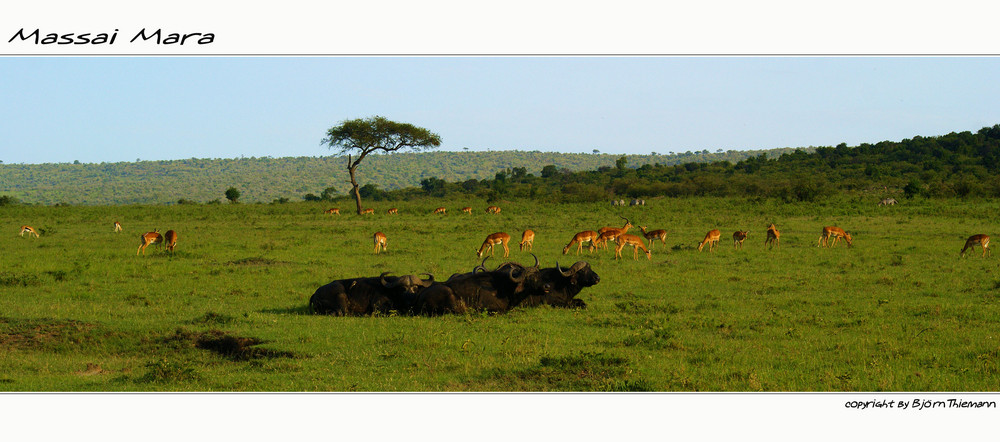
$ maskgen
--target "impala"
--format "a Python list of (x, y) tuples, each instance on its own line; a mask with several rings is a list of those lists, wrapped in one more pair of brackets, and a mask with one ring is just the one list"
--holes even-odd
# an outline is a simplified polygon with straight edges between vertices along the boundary
[(577, 251), (578, 255), (582, 250), (582, 246), (583, 242), (590, 242), (589, 251), (593, 251), (595, 247), (595, 243), (599, 235), (597, 232), (591, 231), (583, 231), (574, 235), (572, 239), (564, 248), (562, 253), (567, 254), (571, 246), (575, 243), (579, 246)]
[(619, 228), (613, 227), (603, 227), (597, 231), (600, 234), (604, 234), (611, 233), (606, 235), (608, 239), (612, 240), (616, 238), (620, 235), (626, 233), (633, 225), (628, 219), (620, 216), (620, 217), (626, 221), (623, 227)]
[(470, 207), (463, 207), (461, 210), (461, 212), (465, 213), (472, 214), (472, 208)]
[(991, 250), (989, 250), (990, 236), (983, 234), (978, 234), (969, 237), (960, 253), (960, 255), (964, 257), (966, 250), (971, 248), (974, 252), (974, 248), (977, 244), (981, 246), (983, 250), (983, 257), (986, 257), (988, 253), (991, 255)]
[(737, 231), (733, 233), (734, 245), (734, 249), (741, 249), (744, 241), (747, 237), (749, 232), (747, 231)]
[(770, 244), (772, 248), (775, 247), (779, 247), (779, 242), (780, 234), (775, 225), (772, 223), (768, 226), (766, 235), (765, 246)]
[(174, 230), (169, 230), (165, 233), (164, 238), (165, 246), (166, 250), (172, 253), (176, 246), (178, 235)]
[(360, 214), (363, 215), (375, 214), (374, 213), (374, 209), (372, 208), (366, 208), (362, 210)]
[(841, 228), (833, 226), (827, 226), (822, 229), (822, 234), (818, 241), (818, 246), (822, 246), (831, 247), (829, 243), (829, 238), (832, 237), (834, 238), (833, 246), (836, 246), (841, 238), (845, 239), (850, 248), (852, 245), (852, 238), (850, 234)]
[(340, 209), (338, 208), (330, 208), (323, 213), (328, 214), (335, 214), (340, 215)]
[(609, 241), (615, 241), (621, 234), (620, 232), (611, 230), (613, 231), (607, 231), (598, 234), (597, 238), (594, 240), (593, 244), (597, 247), (607, 249)]
[(122, 230), (121, 224), (119, 222), (115, 221), (114, 224), (114, 232), (121, 232)]
[(385, 234), (381, 232), (377, 232), (373, 235), (374, 245), (374, 253), (378, 254), (382, 251), (387, 251), (387, 238)]
[(665, 238), (667, 233), (665, 230), (661, 229), (651, 231), (647, 231), (645, 226), (640, 226), (643, 235), (649, 242), (649, 249), (651, 249), (655, 239), (661, 240), (661, 243), (665, 245)]
[(27, 232), (29, 236), (34, 235), (37, 239), (39, 236), (35, 229), (30, 226), (24, 225), (21, 226), (20, 236), (23, 236)]
[(391, 208), (387, 210), (387, 214), (391, 215), (396, 214), (398, 214), (398, 209), (396, 208)]
[(141, 250), (143, 256), (146, 247), (152, 244), (156, 244), (158, 243), (162, 244), (163, 240), (163, 236), (159, 233), (157, 228), (152, 232), (148, 232), (140, 236), (140, 245), (137, 251), (137, 256)]
[(717, 229), (715, 229), (708, 232), (705, 237), (703, 241), (699, 244), (698, 248), (699, 252), (702, 251), (703, 247), (707, 244), (709, 244), (709, 251), (712, 252), (716, 246), (717, 246), (721, 236), (721, 232)]
[(486, 213), (497, 214), (501, 213), (501, 208), (497, 206), (493, 205), (490, 206), (486, 208)]
[(519, 246), (521, 251), (523, 251), (526, 245), (530, 252), (533, 248), (533, 242), (535, 235), (533, 230), (527, 229), (522, 234), (522, 240)]
[(446, 213), (446, 208), (444, 207), (438, 207), (440, 208), (436, 208), (433, 213), (436, 214), (440, 214), (445, 215)]
[(509, 252), (508, 243), (510, 239), (510, 235), (504, 232), (497, 232), (487, 236), (481, 247), (477, 250), (477, 257), (483, 257), (484, 251), (488, 249), (490, 255), (492, 255), (494, 245), (502, 245), (504, 252), (504, 257), (509, 256)]
[(628, 234), (622, 234), (617, 237), (616, 241), (617, 245), (615, 251), (615, 259), (617, 260), (621, 255), (622, 249), (627, 245), (633, 246), (634, 260), (638, 260), (638, 250), (641, 248), (645, 253), (648, 260), (651, 260), (651, 252), (646, 248), (644, 239), (636, 235)]

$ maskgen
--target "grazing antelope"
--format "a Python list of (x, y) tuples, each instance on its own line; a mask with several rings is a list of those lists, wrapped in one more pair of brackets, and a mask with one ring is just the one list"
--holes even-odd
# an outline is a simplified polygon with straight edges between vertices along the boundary
[(519, 246), (522, 252), (527, 244), (529, 251), (533, 250), (533, 242), (535, 234), (533, 230), (527, 229), (522, 234), (522, 240)]
[(433, 213), (436, 214), (440, 214), (445, 215), (446, 213), (446, 208), (444, 207), (438, 207), (440, 208), (436, 208)]
[(829, 243), (829, 238), (832, 237), (834, 238), (833, 246), (836, 246), (841, 238), (845, 239), (850, 248), (852, 245), (852, 238), (850, 234), (841, 228), (833, 226), (825, 226), (822, 231), (822, 235), (818, 241), (818, 246), (822, 246), (831, 247)]
[(636, 235), (628, 234), (622, 234), (617, 237), (616, 241), (615, 258), (616, 260), (621, 257), (621, 250), (627, 245), (633, 246), (634, 260), (638, 260), (638, 250), (641, 248), (645, 253), (648, 260), (651, 260), (651, 252), (646, 248), (644, 239)]
[(719, 241), (721, 236), (721, 232), (717, 229), (715, 229), (708, 232), (703, 240), (698, 247), (699, 253), (703, 248), (707, 243), (709, 246), (710, 252), (713, 252), (715, 247), (717, 247)]
[(878, 205), (881, 206), (886, 206), (893, 205), (897, 204), (897, 201), (893, 198), (886, 198), (882, 200), (881, 200)]
[(571, 246), (575, 243), (579, 246), (577, 251), (578, 255), (582, 250), (582, 246), (583, 242), (589, 242), (589, 251), (592, 252), (595, 247), (595, 243), (600, 235), (596, 232), (592, 231), (583, 231), (574, 235), (572, 239), (564, 248), (562, 253), (567, 254)]
[(981, 246), (983, 250), (983, 257), (986, 257), (987, 255), (993, 253), (989, 250), (990, 236), (983, 234), (978, 234), (969, 237), (960, 253), (960, 255), (964, 257), (966, 250), (971, 248), (974, 252), (974, 248), (977, 244)]
[(498, 214), (501, 212), (501, 208), (497, 206), (493, 205), (490, 206), (486, 208), (486, 213), (494, 214)]
[(374, 209), (372, 208), (366, 208), (362, 210), (360, 214), (363, 215), (375, 214), (374, 213)]
[(377, 232), (373, 235), (374, 245), (374, 253), (378, 254), (382, 251), (387, 251), (387, 238), (385, 234), (381, 232)]
[(627, 232), (634, 225), (628, 220), (629, 219), (619, 216), (627, 222), (621, 228), (605, 226), (599, 229), (598, 232), (603, 237), (599, 237), (597, 243), (599, 244), (603, 244), (606, 249), (606, 240), (615, 240), (618, 236)]
[(24, 225), (21, 226), (20, 235), (18, 235), (23, 237), (24, 233), (28, 233), (29, 239), (33, 234), (37, 239), (39, 236), (35, 229), (30, 226)]
[(780, 234), (775, 225), (772, 223), (768, 226), (766, 235), (765, 246), (770, 244), (772, 248), (775, 247), (779, 247)]
[(398, 214), (398, 209), (396, 208), (391, 208), (387, 210), (387, 214), (389, 215)]
[(461, 210), (461, 212), (465, 213), (472, 214), (472, 208), (470, 207), (463, 207)]
[(146, 247), (153, 244), (163, 243), (163, 236), (159, 233), (157, 228), (152, 232), (148, 232), (140, 236), (141, 243), (137, 251), (137, 256), (141, 250), (144, 257), (144, 252)]
[(338, 208), (330, 208), (323, 213), (328, 214), (332, 215), (333, 214), (340, 215), (340, 209)]
[(647, 226), (640, 226), (643, 235), (649, 242), (649, 249), (651, 249), (655, 239), (661, 240), (661, 243), (665, 245), (665, 238), (667, 233), (665, 230), (661, 229), (651, 231), (647, 231)]
[(176, 247), (177, 240), (178, 236), (174, 230), (169, 230), (165, 233), (164, 238), (165, 246), (166, 250), (172, 253)]
[(747, 237), (749, 232), (747, 231), (737, 231), (733, 233), (734, 245), (734, 249), (741, 249), (744, 241)]
[(114, 232), (121, 232), (122, 230), (121, 224), (119, 222), (115, 221), (114, 224)]
[(477, 257), (482, 257), (485, 250), (489, 249), (489, 254), (492, 255), (494, 245), (501, 244), (504, 250), (504, 257), (509, 256), (509, 252), (508, 243), (510, 239), (510, 235), (504, 232), (497, 232), (487, 236), (481, 247), (477, 250)]

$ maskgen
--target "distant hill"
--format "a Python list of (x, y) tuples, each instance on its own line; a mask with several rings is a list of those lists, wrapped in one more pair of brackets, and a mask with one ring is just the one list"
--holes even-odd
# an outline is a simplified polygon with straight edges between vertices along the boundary
[[(103, 163), (0, 164), (0, 195), (8, 195), (28, 204), (114, 205), (119, 204), (173, 204), (182, 199), (202, 203), (225, 199), (224, 192), (230, 187), (238, 188), (243, 202), (271, 202), (282, 197), (297, 202), (310, 193), (318, 196), (330, 186), (343, 196), (349, 189), (345, 156), (215, 159), (197, 159)], [(563, 153), (527, 151), (454, 152), (438, 151), (368, 156), (359, 168), (358, 179), (361, 185), (374, 184), (384, 191), (420, 186), (421, 180), (434, 177), (449, 182), (491, 179), (499, 172), (513, 168), (525, 168), (529, 174), (538, 175), (545, 165), (574, 172), (614, 166), (620, 155)], [(626, 155), (628, 168), (637, 168), (647, 164), (669, 165), (726, 161), (733, 163), (761, 155), (776, 158), (795, 149), (785, 148), (762, 151), (690, 152), (675, 154)]]

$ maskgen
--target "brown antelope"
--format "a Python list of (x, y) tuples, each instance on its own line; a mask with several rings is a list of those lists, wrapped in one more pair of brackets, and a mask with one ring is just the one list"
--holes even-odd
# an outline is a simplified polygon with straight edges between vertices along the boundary
[(387, 251), (387, 238), (385, 234), (381, 232), (377, 232), (373, 235), (374, 245), (374, 253), (378, 254), (382, 251)]
[(438, 207), (440, 208), (436, 208), (433, 213), (436, 214), (440, 214), (445, 215), (446, 213), (446, 208), (444, 207)]
[(717, 247), (719, 241), (721, 236), (721, 232), (717, 229), (715, 229), (708, 232), (703, 240), (698, 247), (699, 253), (703, 248), (707, 243), (709, 246), (710, 252), (713, 252), (715, 247)]
[(137, 256), (141, 250), (143, 256), (146, 247), (153, 244), (163, 244), (163, 236), (159, 233), (157, 228), (152, 232), (148, 232), (140, 236), (140, 245), (137, 251)]
[(177, 233), (173, 230), (169, 230), (164, 234), (164, 238), (165, 246), (166, 250), (172, 253), (176, 247), (178, 237)]
[(387, 214), (389, 215), (398, 214), (398, 209), (396, 208), (391, 208), (387, 210)]
[(28, 233), (29, 239), (33, 234), (38, 239), (39, 235), (35, 229), (30, 226), (24, 225), (21, 226), (20, 235), (18, 235), (23, 237), (24, 233)]
[(328, 214), (332, 215), (333, 214), (340, 215), (340, 209), (338, 208), (330, 208), (323, 213)]
[(747, 231), (737, 231), (733, 233), (734, 245), (734, 249), (741, 249), (744, 241), (747, 237), (749, 232)]
[(504, 257), (509, 256), (509, 252), (508, 243), (510, 239), (510, 235), (504, 232), (497, 232), (487, 236), (481, 247), (477, 250), (477, 257), (482, 257), (485, 251), (488, 249), (490, 255), (492, 255), (494, 245), (502, 245), (504, 252)]
[(621, 257), (621, 250), (627, 245), (633, 246), (634, 260), (638, 260), (638, 250), (641, 248), (645, 253), (648, 260), (651, 260), (651, 252), (646, 248), (644, 239), (636, 235), (628, 234), (622, 234), (617, 237), (616, 241), (615, 258), (616, 260)]
[(579, 246), (577, 251), (578, 255), (582, 250), (582, 246), (583, 242), (589, 242), (589, 251), (592, 252), (595, 247), (595, 243), (599, 235), (597, 232), (591, 231), (583, 231), (574, 235), (572, 239), (564, 248), (562, 253), (567, 254), (571, 246), (575, 243)]
[(611, 230), (613, 231), (607, 231), (598, 234), (597, 238), (593, 242), (594, 246), (599, 248), (608, 249), (608, 241), (614, 242), (621, 234), (620, 232)]
[(628, 219), (620, 216), (620, 217), (626, 221), (623, 227), (619, 228), (606, 226), (599, 229), (598, 232), (600, 234), (611, 233), (607, 237), (607, 239), (614, 240), (618, 236), (627, 232), (633, 225)]
[(818, 241), (818, 246), (832, 247), (829, 243), (829, 238), (834, 237), (833, 246), (836, 246), (842, 237), (847, 243), (848, 247), (852, 247), (852, 238), (850, 234), (841, 228), (833, 226), (827, 226), (822, 229), (822, 234)]
[(774, 247), (779, 247), (780, 234), (775, 225), (772, 223), (768, 226), (766, 235), (765, 246), (769, 245), (773, 248)]
[(497, 206), (493, 205), (490, 206), (486, 208), (486, 213), (494, 214), (498, 214), (501, 212), (501, 208)]
[(667, 233), (665, 230), (661, 229), (651, 231), (647, 231), (645, 226), (640, 226), (643, 235), (649, 242), (649, 249), (651, 249), (655, 239), (661, 240), (661, 243), (665, 245), (665, 238)]
[(362, 210), (360, 214), (363, 215), (367, 215), (374, 214), (374, 209), (372, 208), (366, 208)]
[(522, 240), (519, 246), (521, 251), (523, 251), (526, 245), (528, 247), (529, 251), (533, 249), (533, 242), (535, 234), (533, 230), (527, 229), (522, 234)]
[(981, 246), (983, 250), (983, 257), (987, 257), (987, 254), (992, 254), (991, 250), (989, 250), (990, 236), (983, 234), (978, 234), (969, 237), (960, 253), (960, 255), (964, 257), (966, 250), (971, 248), (974, 252), (974, 248), (977, 244)]
[(121, 224), (119, 222), (115, 221), (114, 224), (114, 232), (121, 232), (122, 230)]
[(463, 207), (461, 210), (461, 212), (465, 213), (472, 214), (472, 208), (470, 207)]

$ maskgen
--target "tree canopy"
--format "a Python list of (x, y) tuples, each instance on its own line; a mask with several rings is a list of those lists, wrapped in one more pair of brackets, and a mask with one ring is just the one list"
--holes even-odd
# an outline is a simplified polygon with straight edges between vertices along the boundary
[(334, 149), (339, 149), (339, 153), (348, 155), (347, 167), (356, 201), (358, 215), (362, 210), (361, 195), (355, 174), (357, 167), (367, 155), (376, 152), (390, 153), (406, 149), (416, 151), (440, 147), (442, 137), (426, 129), (409, 124), (392, 121), (380, 116), (369, 117), (369, 118), (346, 120), (339, 125), (328, 129), (326, 137), (321, 140), (321, 144), (325, 144)]

